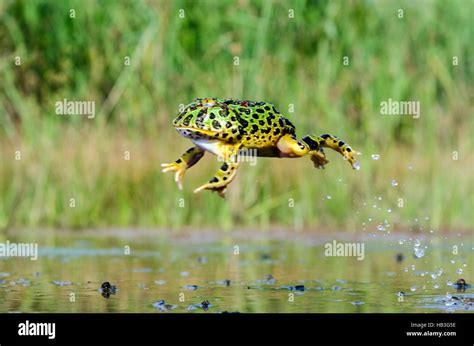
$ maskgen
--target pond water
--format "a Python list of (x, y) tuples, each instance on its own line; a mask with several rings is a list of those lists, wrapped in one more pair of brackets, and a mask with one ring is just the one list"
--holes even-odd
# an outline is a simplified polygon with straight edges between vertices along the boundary
[[(194, 229), (191, 236), (157, 236), (160, 231), (149, 231), (138, 235), (131, 231), (116, 235), (96, 236), (102, 232), (58, 232), (37, 238), (30, 236), (31, 241), (37, 241), (39, 249), (37, 261), (15, 257), (0, 257), (0, 312), (143, 312), (172, 313), (267, 312), (330, 313), (387, 312), (442, 312), (461, 313), (474, 311), (474, 293), (472, 287), (460, 292), (452, 284), (462, 277), (469, 283), (474, 280), (472, 236), (439, 236), (425, 237), (406, 235), (373, 239), (341, 235), (296, 236), (291, 234), (280, 236), (255, 236), (251, 234), (212, 236)], [(364, 258), (325, 256), (325, 244), (335, 239), (339, 242), (356, 242), (364, 244)], [(108, 282), (117, 289), (101, 290), (103, 282)], [(19, 241), (13, 237), (8, 237), (9, 242)]]

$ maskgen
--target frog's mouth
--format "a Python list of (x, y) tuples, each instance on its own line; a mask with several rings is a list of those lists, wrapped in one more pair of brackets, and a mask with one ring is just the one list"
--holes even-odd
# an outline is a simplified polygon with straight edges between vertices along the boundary
[(176, 130), (183, 136), (187, 138), (194, 139), (206, 139), (213, 138), (216, 133), (215, 131), (211, 131), (207, 130), (194, 128), (190, 127), (176, 127)]

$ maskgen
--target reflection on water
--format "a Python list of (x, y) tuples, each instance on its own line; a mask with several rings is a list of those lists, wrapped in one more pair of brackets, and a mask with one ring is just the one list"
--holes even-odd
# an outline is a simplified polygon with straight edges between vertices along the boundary
[[(0, 258), (0, 312), (244, 312), (474, 312), (474, 296), (471, 288), (459, 292), (453, 284), (462, 277), (469, 283), (474, 282), (471, 239), (458, 237), (426, 238), (423, 242), (424, 254), (420, 257), (419, 240), (408, 237), (392, 239), (362, 240), (365, 245), (365, 255), (362, 261), (354, 257), (326, 257), (322, 238), (315, 237), (311, 240), (301, 240), (228, 238), (206, 241), (164, 241), (151, 237), (132, 239), (82, 236), (55, 237), (46, 242), (39, 241), (39, 257), (36, 262), (26, 258)], [(454, 255), (451, 250), (455, 244), (458, 248), (458, 254)], [(339, 237), (338, 242), (350, 241)]]

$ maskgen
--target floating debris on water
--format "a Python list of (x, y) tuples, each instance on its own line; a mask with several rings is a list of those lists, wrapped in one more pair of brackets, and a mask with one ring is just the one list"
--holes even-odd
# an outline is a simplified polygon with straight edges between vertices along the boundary
[(404, 258), (405, 258), (403, 254), (402, 253), (398, 253), (395, 255), (395, 259), (397, 263), (399, 263), (403, 262)]
[(100, 289), (99, 289), (101, 293), (102, 296), (107, 299), (110, 298), (110, 295), (115, 295), (117, 290), (117, 288), (115, 285), (111, 285), (110, 282), (103, 282)]
[(160, 300), (152, 304), (153, 307), (158, 309), (161, 311), (168, 311), (177, 308), (177, 305), (170, 304), (166, 304), (164, 300)]
[(362, 301), (355, 301), (350, 304), (357, 305), (362, 305), (366, 303)]
[(54, 285), (61, 286), (69, 286), (74, 284), (70, 281), (63, 281), (59, 280), (55, 280), (52, 282)]
[(268, 276), (267, 274), (263, 280), (258, 280), (255, 282), (260, 283), (271, 285), (274, 285), (276, 283), (276, 279), (270, 274)]
[(228, 286), (226, 287), (230, 286), (231, 282), (229, 279), (226, 279), (216, 282), (218, 284)]
[(207, 300), (204, 301), (198, 304), (193, 304), (189, 306), (186, 308), (188, 311), (192, 311), (197, 309), (200, 308), (206, 311), (211, 307), (214, 306)]
[(205, 256), (199, 256), (197, 259), (198, 263), (203, 264), (207, 264), (208, 262), (208, 258)]
[(459, 278), (455, 284), (452, 284), (449, 280), (448, 282), (455, 288), (459, 291), (464, 291), (467, 289), (471, 288), (471, 285), (467, 283), (466, 282), (463, 278)]
[(208, 300), (204, 300), (206, 301), (201, 302), (202, 307), (205, 311), (206, 310), (210, 307), (210, 304)]
[(380, 155), (378, 154), (372, 154), (371, 156), (372, 160), (376, 161), (380, 159)]
[(306, 290), (304, 285), (296, 285), (294, 286), (282, 286), (279, 288), (284, 289), (285, 289), (297, 291), (304, 291)]

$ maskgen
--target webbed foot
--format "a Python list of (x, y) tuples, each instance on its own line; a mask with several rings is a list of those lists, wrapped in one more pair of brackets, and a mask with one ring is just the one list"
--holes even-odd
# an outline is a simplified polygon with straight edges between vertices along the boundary
[(191, 167), (195, 164), (201, 159), (205, 152), (200, 148), (196, 146), (187, 150), (179, 159), (172, 163), (165, 163), (160, 165), (163, 167), (162, 172), (175, 172), (175, 181), (177, 184), (179, 189), (182, 190), (182, 180), (187, 169)]
[(225, 162), (210, 181), (194, 190), (194, 194), (195, 193), (199, 192), (205, 189), (217, 192), (219, 196), (225, 198), (225, 194), (227, 190), (227, 186), (234, 178), (236, 174), (239, 163), (233, 161), (231, 157), (230, 159)]

